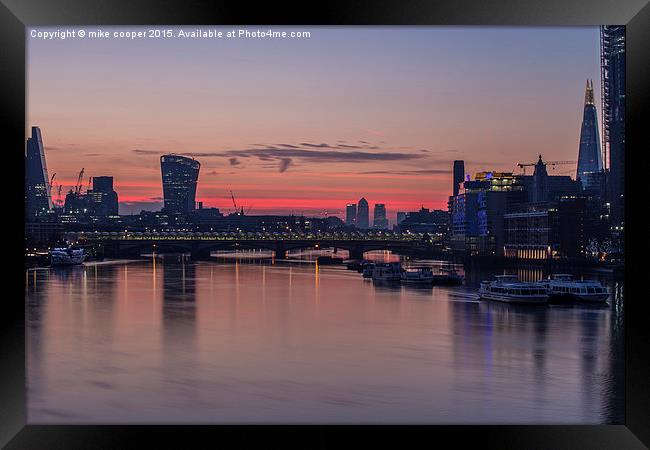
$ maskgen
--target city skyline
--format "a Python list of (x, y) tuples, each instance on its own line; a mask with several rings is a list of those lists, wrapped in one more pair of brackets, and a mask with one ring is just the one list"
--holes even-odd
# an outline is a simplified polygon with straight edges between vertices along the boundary
[[(297, 41), (236, 41), (225, 43), (164, 41), (41, 41), (28, 39), (28, 125), (42, 127), (49, 169), (66, 188), (72, 186), (82, 166), (88, 175), (113, 175), (120, 198), (120, 214), (162, 208), (162, 187), (158, 162), (162, 154), (175, 153), (196, 158), (202, 165), (196, 197), (206, 207), (231, 208), (230, 189), (253, 214), (274, 213), (320, 215), (325, 212), (344, 218), (346, 205), (366, 196), (370, 204), (385, 203), (391, 223), (398, 210), (446, 209), (453, 160), (463, 159), (469, 175), (482, 170), (516, 171), (515, 163), (535, 161), (539, 152), (548, 160), (577, 160), (585, 80), (593, 77), (597, 109), (600, 105), (598, 28), (488, 28), (418, 27), (410, 29), (380, 27), (345, 29), (311, 26), (312, 39)], [(218, 54), (213, 58), (199, 58), (207, 48)], [(576, 173), (568, 167), (557, 168), (556, 174)], [(161, 73), (163, 62), (175, 67)]]

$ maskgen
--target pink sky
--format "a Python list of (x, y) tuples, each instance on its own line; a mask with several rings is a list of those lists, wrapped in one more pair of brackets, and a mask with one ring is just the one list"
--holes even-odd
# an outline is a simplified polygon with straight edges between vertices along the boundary
[[(41, 126), (49, 171), (68, 190), (83, 166), (86, 176), (113, 175), (123, 212), (160, 208), (162, 194), (159, 155), (170, 152), (192, 155), (201, 162), (197, 200), (226, 212), (232, 208), (229, 191), (234, 191), (238, 204), (255, 213), (293, 213), (343, 215), (346, 204), (364, 197), (371, 203), (385, 203), (392, 223), (396, 211), (445, 207), (451, 188), (451, 164), (454, 159), (465, 159), (467, 174), (482, 170), (518, 171), (516, 162), (534, 162), (540, 152), (548, 160), (576, 160), (586, 78), (592, 78), (599, 93), (597, 27), (567, 28), (335, 27), (300, 27), (313, 32), (309, 40), (267, 41), (88, 40), (44, 41), (28, 38), (28, 126)], [(557, 166), (555, 174), (573, 174), (575, 166)]]

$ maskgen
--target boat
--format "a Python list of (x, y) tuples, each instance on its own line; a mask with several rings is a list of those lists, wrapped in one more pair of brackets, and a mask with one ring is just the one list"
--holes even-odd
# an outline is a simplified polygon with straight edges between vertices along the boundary
[(376, 282), (400, 282), (403, 270), (400, 262), (393, 262), (389, 263), (375, 263), (372, 273), (372, 280)]
[(415, 269), (403, 270), (401, 274), (401, 281), (408, 284), (427, 285), (432, 285), (434, 278), (431, 268), (427, 267)]
[(602, 286), (600, 282), (592, 280), (588, 281), (582, 281), (574, 280), (572, 275), (568, 274), (553, 274), (548, 281), (544, 283), (549, 289), (551, 297), (557, 299), (576, 300), (586, 302), (606, 302), (610, 294), (607, 288)]
[(362, 265), (362, 274), (363, 278), (372, 278), (372, 274), (374, 269), (375, 264), (371, 262), (367, 262)]
[(478, 292), (480, 300), (488, 300), (499, 301), (509, 303), (534, 304), (546, 304), (549, 299), (549, 292), (547, 287), (541, 283), (535, 283), (519, 282), (516, 275), (499, 275), (492, 281), (482, 281)]
[(86, 255), (83, 248), (63, 247), (56, 247), (49, 251), (50, 263), (53, 266), (58, 266), (77, 265), (81, 264), (84, 260)]
[(343, 258), (334, 257), (327, 255), (323, 255), (325, 256), (318, 256), (317, 259), (317, 263), (320, 265), (341, 264), (343, 262)]
[(433, 283), (439, 285), (458, 285), (462, 284), (464, 280), (464, 276), (457, 273), (454, 268), (447, 267), (443, 267), (438, 274), (433, 275)]

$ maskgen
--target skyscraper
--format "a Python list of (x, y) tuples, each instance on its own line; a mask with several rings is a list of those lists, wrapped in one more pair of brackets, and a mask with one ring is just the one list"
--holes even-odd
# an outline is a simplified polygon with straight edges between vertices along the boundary
[(601, 68), (603, 131), (603, 152), (609, 156), (609, 170), (608, 191), (611, 207), (611, 216), (614, 224), (620, 224), (624, 219), (624, 181), (625, 127), (625, 81), (626, 75), (625, 26), (601, 26), (600, 32), (601, 42)]
[(453, 164), (453, 196), (458, 196), (460, 183), (464, 182), (464, 160), (455, 160)]
[(357, 222), (356, 224), (358, 228), (363, 229), (369, 229), (369, 204), (365, 198), (361, 198), (358, 203), (357, 210)]
[(346, 207), (346, 219), (345, 221), (346, 225), (354, 225), (356, 224), (357, 214), (357, 205), (355, 204), (347, 204)]
[(93, 188), (86, 193), (86, 201), (89, 208), (93, 213), (94, 215), (107, 216), (114, 216), (118, 214), (118, 196), (113, 187), (113, 176), (97, 176), (92, 178)]
[(388, 229), (388, 221), (386, 217), (386, 209), (384, 204), (377, 203), (374, 207), (373, 218), (373, 227), (380, 229)]
[(194, 159), (172, 154), (160, 156), (161, 166), (164, 202), (164, 210), (168, 212), (173, 212), (180, 213), (193, 211), (195, 208), (195, 201), (197, 184), (200, 167), (200, 163)]
[(32, 133), (31, 137), (27, 139), (26, 145), (25, 162), (25, 200), (26, 204), (25, 213), (28, 219), (36, 217), (52, 210), (52, 204), (49, 180), (40, 128), (36, 126), (32, 128)]
[(588, 174), (600, 172), (603, 169), (599, 134), (598, 130), (597, 113), (594, 101), (593, 84), (593, 80), (587, 80), (585, 95), (585, 100), (582, 125), (581, 130), (578, 157), (577, 173), (576, 177), (580, 179), (584, 187), (587, 188)]

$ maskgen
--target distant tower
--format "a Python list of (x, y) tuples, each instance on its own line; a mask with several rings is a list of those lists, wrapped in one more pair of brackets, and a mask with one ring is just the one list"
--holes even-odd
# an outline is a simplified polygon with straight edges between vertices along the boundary
[(546, 168), (546, 164), (542, 161), (542, 156), (540, 153), (538, 161), (535, 166), (533, 176), (533, 189), (532, 202), (543, 202), (547, 200), (548, 194), (548, 174)]
[(25, 162), (25, 212), (27, 219), (32, 218), (48, 212), (53, 208), (48, 175), (40, 127), (32, 127), (32, 133), (31, 137), (27, 139), (26, 145)]
[(614, 222), (618, 224), (624, 221), (624, 209), (625, 125), (625, 91), (626, 69), (625, 26), (601, 26), (601, 87), (603, 142), (603, 152), (609, 155), (609, 166), (608, 194), (611, 205), (611, 216)]
[(581, 179), (584, 188), (587, 188), (587, 179), (589, 178), (587, 174), (600, 172), (603, 169), (599, 134), (598, 130), (597, 113), (594, 102), (593, 81), (587, 80), (585, 96), (585, 101), (578, 156), (577, 177)]
[(464, 180), (464, 160), (455, 160), (453, 166), (453, 196), (457, 196), (459, 192), (459, 186)]
[(379, 203), (374, 205), (373, 220), (373, 227), (379, 229), (388, 229), (388, 222), (386, 216), (386, 208), (384, 204)]
[(358, 203), (357, 210), (357, 227), (361, 229), (369, 229), (369, 204), (365, 198), (361, 198)]
[(180, 213), (193, 211), (196, 205), (195, 201), (197, 184), (200, 167), (200, 163), (194, 159), (171, 154), (173, 155), (164, 155), (160, 157), (161, 164), (164, 204), (164, 211)]
[(345, 221), (346, 225), (354, 225), (356, 224), (357, 214), (357, 205), (355, 204), (347, 204), (346, 207), (346, 219)]

